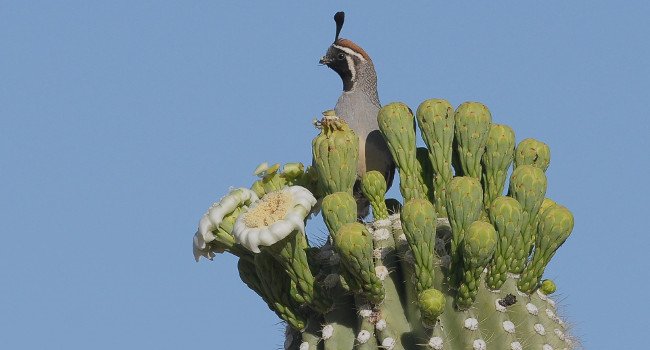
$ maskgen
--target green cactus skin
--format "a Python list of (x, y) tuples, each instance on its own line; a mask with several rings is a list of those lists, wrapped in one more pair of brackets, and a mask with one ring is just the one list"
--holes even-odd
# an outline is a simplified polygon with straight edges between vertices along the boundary
[(370, 202), (375, 220), (383, 220), (387, 219), (389, 214), (385, 201), (385, 195), (387, 188), (386, 182), (382, 174), (377, 171), (369, 171), (362, 176), (361, 183), (362, 192)]
[(548, 145), (540, 141), (530, 138), (521, 141), (516, 149), (515, 156), (515, 168), (524, 165), (532, 165), (546, 171), (550, 163), (550, 149)]
[(436, 210), (441, 217), (447, 217), (446, 204), (446, 187), (452, 176), (452, 169), (451, 165), (452, 157), (452, 145), (454, 137), (454, 128), (455, 122), (454, 113), (454, 109), (448, 101), (441, 99), (430, 99), (421, 103), (416, 112), (419, 127), (424, 140), (428, 149), (434, 173), (434, 191)]
[(515, 258), (511, 267), (510, 272), (515, 273), (522, 273), (533, 245), (535, 237), (535, 230), (534, 225), (537, 219), (537, 215), (544, 199), (547, 187), (547, 179), (542, 169), (531, 165), (523, 165), (516, 168), (511, 175), (510, 184), (510, 194), (522, 205), (523, 221), (521, 235), (523, 239), (521, 246), (515, 246)]
[[(512, 150), (507, 127), (495, 125), (490, 130), (502, 131), (489, 137), (483, 160), (483, 183), (459, 166), (457, 177), (449, 177), (443, 191), (434, 176), (434, 205), (426, 195), (426, 158), (436, 167), (435, 142), (427, 142), (430, 157), (417, 156), (415, 143), (406, 142), (413, 118), (405, 105), (397, 104), (384, 112), (396, 120), (406, 116), (402, 122), (391, 120), (384, 134), (397, 137), (393, 145), (401, 145), (396, 160), (413, 159), (403, 170), (411, 186), (405, 186), (403, 208), (397, 199), (384, 200), (385, 182), (381, 174), (367, 173), (361, 180), (363, 192), (373, 203), (374, 221), (365, 224), (356, 221), (356, 203), (351, 194), (353, 176), (330, 176), (333, 183), (328, 189), (316, 184), (320, 175), (314, 166), (305, 170), (297, 163), (261, 167), (260, 180), (253, 184), (253, 191), (260, 196), (281, 186), (300, 184), (322, 200), (323, 215), (331, 237), (320, 247), (308, 247), (305, 235), (297, 232), (256, 254), (236, 245), (230, 232), (236, 219), (243, 210), (239, 209), (224, 217), (218, 228), (212, 231), (217, 240), (208, 243), (215, 252), (229, 252), (240, 257), (238, 267), (241, 279), (287, 324), (285, 349), (305, 350), (518, 349), (574, 349), (576, 345), (565, 324), (557, 315), (555, 303), (549, 296), (557, 288), (551, 280), (542, 280), (545, 267), (573, 229), (573, 216), (567, 209), (544, 197), (547, 183), (541, 162), (519, 161), (511, 177), (508, 196), (502, 196), (498, 186), (501, 180), (487, 181), (487, 174), (508, 167), (498, 153), (502, 147)], [(423, 118), (439, 116), (439, 121), (419, 121), (436, 131), (441, 125), (443, 115), (451, 113), (442, 102), (429, 102), (433, 107), (421, 107)], [(346, 164), (357, 152), (343, 152), (333, 157)], [(457, 135), (457, 146), (466, 150), (453, 149), (455, 155), (468, 151)], [(445, 208), (448, 218), (436, 212), (435, 208)], [(313, 144), (320, 148), (329, 141), (325, 140)], [(477, 160), (470, 155), (464, 163)]]
[(519, 281), (518, 286), (520, 290), (526, 293), (530, 293), (538, 287), (543, 273), (550, 260), (557, 250), (566, 240), (572, 231), (574, 224), (574, 218), (570, 211), (564, 207), (558, 205), (554, 205), (544, 211), (539, 221), (534, 253), (532, 259), (524, 270)]
[(340, 256), (342, 263), (347, 271), (361, 289), (360, 293), (373, 304), (378, 304), (382, 302), (385, 295), (381, 280), (377, 277), (374, 264), (372, 259), (373, 255), (373, 251), (372, 236), (363, 224), (354, 222), (342, 225), (333, 237), (332, 236), (335, 249)]
[(351, 193), (355, 182), (357, 178), (357, 167), (358, 159), (359, 139), (343, 120), (333, 117), (325, 117), (320, 124), (322, 128), (320, 133), (312, 142), (312, 152), (321, 187), (324, 189), (325, 194), (329, 194), (337, 192), (347, 192)]
[(459, 288), (456, 303), (460, 309), (468, 309), (474, 301), (478, 292), (481, 275), (485, 267), (492, 258), (497, 242), (497, 235), (493, 226), (489, 223), (482, 221), (476, 221), (467, 228), (463, 242), (463, 269), (462, 273), (463, 279)]
[(457, 148), (457, 153), (463, 176), (470, 176), (480, 180), (481, 176), (481, 161), (487, 141), (492, 118), (490, 112), (486, 106), (477, 102), (465, 102), (459, 106), (455, 113), (455, 137)]
[(418, 176), (416, 166), (416, 154), (414, 121), (414, 117), (410, 109), (403, 103), (398, 102), (385, 105), (379, 112), (378, 117), (379, 129), (386, 139), (389, 149), (396, 163), (399, 170), (400, 180), (400, 190), (406, 201), (415, 198), (425, 198), (422, 187), (418, 180)]
[(493, 290), (499, 290), (506, 280), (509, 267), (512, 266), (515, 256), (514, 251), (514, 247), (523, 246), (523, 237), (521, 236), (522, 220), (522, 211), (521, 206), (518, 201), (511, 197), (501, 196), (494, 200), (489, 210), (490, 220), (498, 232), (498, 239), (494, 257), (490, 265), (486, 279), (486, 283), (489, 288)]
[(483, 166), (482, 183), (484, 190), (484, 206), (489, 209), (492, 201), (503, 194), (506, 179), (508, 170), (513, 161), (515, 142), (515, 136), (514, 132), (510, 127), (505, 125), (493, 124), (490, 128), (487, 141), (485, 153), (483, 155), (482, 162)]
[(451, 270), (457, 270), (462, 254), (462, 246), (466, 229), (475, 221), (479, 219), (481, 215), (483, 206), (483, 192), (480, 184), (478, 180), (472, 177), (455, 177), (449, 183), (447, 189), (447, 210), (452, 231), (451, 246)]
[(428, 289), (433, 288), (435, 247), (436, 217), (434, 207), (429, 201), (422, 199), (412, 199), (406, 203), (402, 209), (400, 216), (403, 230), (407, 240), (413, 256), (416, 281), (416, 291), (418, 295)]

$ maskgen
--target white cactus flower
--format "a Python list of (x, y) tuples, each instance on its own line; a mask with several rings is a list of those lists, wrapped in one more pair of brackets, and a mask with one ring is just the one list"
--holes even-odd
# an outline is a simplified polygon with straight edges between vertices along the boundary
[(260, 253), (259, 246), (269, 246), (283, 239), (296, 229), (304, 234), (304, 220), (309, 214), (311, 209), (316, 203), (316, 199), (306, 188), (299, 186), (290, 186), (280, 190), (268, 193), (254, 203), (237, 218), (232, 233), (238, 243), (255, 253)]
[(212, 231), (218, 228), (226, 216), (234, 212), (237, 208), (245, 206), (253, 202), (258, 200), (257, 195), (249, 189), (245, 188), (237, 188), (232, 190), (225, 196), (211, 206), (201, 219), (199, 223), (198, 228), (193, 240), (193, 251), (195, 259), (198, 261), (199, 257), (203, 256), (208, 259), (212, 260), (216, 253), (222, 253), (224, 250), (218, 246), (209, 245), (209, 243), (215, 240), (216, 238)]

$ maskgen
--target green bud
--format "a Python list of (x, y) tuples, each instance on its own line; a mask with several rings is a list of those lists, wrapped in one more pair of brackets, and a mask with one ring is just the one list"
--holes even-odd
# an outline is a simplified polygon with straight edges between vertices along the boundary
[(385, 202), (385, 194), (387, 190), (386, 182), (382, 174), (377, 171), (369, 171), (364, 174), (361, 180), (361, 186), (363, 194), (368, 198), (373, 209), (373, 215), (375, 220), (380, 220), (387, 219), (389, 214)]
[(455, 137), (460, 164), (463, 176), (470, 176), (477, 179), (481, 178), (481, 159), (485, 150), (491, 122), (491, 114), (486, 106), (477, 102), (465, 102), (458, 107), (455, 114)]
[(355, 200), (352, 195), (346, 192), (336, 192), (325, 197), (322, 202), (323, 217), (326, 225), (333, 236), (343, 224), (356, 222), (357, 205)]
[(467, 309), (472, 305), (478, 292), (481, 273), (492, 257), (496, 248), (497, 240), (497, 235), (493, 226), (489, 223), (482, 221), (476, 221), (469, 226), (466, 232), (463, 247), (463, 257), (462, 280), (458, 290), (456, 301), (457, 306), (461, 309)]
[(298, 162), (296, 163), (286, 163), (283, 168), (283, 174), (286, 178), (291, 179), (295, 179), (303, 175), (304, 173), (304, 166), (302, 163)]
[(522, 230), (523, 246), (515, 248), (515, 260), (512, 266), (513, 268), (510, 272), (517, 273), (521, 273), (524, 267), (533, 245), (535, 237), (534, 227), (538, 213), (545, 196), (547, 185), (547, 180), (543, 170), (531, 165), (523, 165), (516, 168), (511, 175), (510, 184), (510, 195), (518, 201), (522, 205), (523, 219)]
[(372, 236), (364, 225), (360, 223), (355, 222), (342, 225), (333, 237), (334, 247), (339, 254), (341, 259), (341, 263), (349, 274), (361, 288), (360, 293), (372, 303), (377, 304), (381, 303), (384, 298), (384, 290), (381, 280), (377, 277), (373, 260), (373, 249)]
[(546, 143), (530, 138), (528, 138), (520, 142), (516, 149), (515, 158), (515, 168), (524, 165), (532, 165), (546, 171), (550, 163), (550, 149)]
[(546, 267), (557, 250), (566, 240), (572, 231), (574, 224), (574, 219), (572, 213), (566, 208), (559, 205), (555, 205), (545, 210), (539, 221), (534, 253), (531, 261), (524, 270), (518, 283), (518, 287), (522, 292), (531, 293), (537, 288)]
[(402, 209), (400, 216), (403, 230), (414, 258), (414, 265), (416, 281), (416, 291), (419, 293), (425, 290), (433, 287), (434, 279), (436, 218), (434, 207), (427, 199), (412, 199), (406, 203)]
[(443, 313), (446, 303), (444, 294), (440, 291), (431, 287), (419, 293), (418, 300), (418, 305), (422, 316), (422, 320), (425, 325), (432, 328), (436, 323), (437, 318)]
[(437, 212), (442, 216), (447, 216), (445, 205), (446, 205), (446, 187), (452, 176), (452, 170), (451, 166), (452, 156), (452, 144), (454, 136), (454, 110), (448, 101), (441, 99), (430, 99), (421, 103), (416, 112), (419, 127), (423, 138), (428, 148), (434, 173), (434, 192), (436, 208)]
[(326, 194), (338, 192), (347, 192), (352, 193), (352, 189), (357, 177), (357, 167), (358, 159), (359, 139), (343, 120), (333, 117), (323, 118), (320, 126), (322, 127), (321, 132), (312, 142), (312, 150), (320, 184)]
[(493, 124), (490, 129), (488, 136), (485, 152), (482, 159), (483, 167), (483, 175), (482, 182), (484, 190), (484, 204), (486, 208), (489, 208), (493, 200), (502, 195), (509, 167), (513, 160), (514, 155), (515, 137), (514, 131), (508, 126), (504, 125)]
[(426, 148), (422, 147), (418, 147), (416, 150), (416, 173), (418, 176), (418, 181), (423, 191), (424, 195), (429, 201), (433, 203), (435, 202), (434, 189), (434, 174), (430, 157), (429, 152)]
[(452, 230), (451, 250), (450, 253), (452, 260), (452, 270), (454, 270), (460, 259), (463, 239), (464, 239), (465, 231), (472, 223), (480, 218), (482, 210), (483, 198), (483, 192), (480, 184), (478, 180), (472, 177), (455, 177), (449, 183), (447, 187), (447, 209)]
[(553, 294), (556, 290), (556, 286), (554, 282), (550, 279), (546, 279), (541, 282), (540, 290), (543, 294), (548, 295)]
[(414, 122), (414, 117), (408, 106), (400, 102), (391, 103), (381, 108), (377, 117), (379, 125), (379, 129), (386, 139), (389, 149), (398, 167), (400, 176), (400, 190), (405, 200), (416, 198), (424, 198), (424, 194), (418, 179), (416, 164), (416, 146)]
[(506, 279), (511, 265), (515, 259), (515, 249), (518, 247), (523, 250), (523, 238), (521, 233), (521, 229), (523, 221), (523, 215), (520, 203), (512, 197), (500, 196), (493, 201), (489, 211), (490, 220), (498, 232), (498, 239), (494, 259), (491, 264), (486, 279), (486, 283), (490, 289), (496, 290), (501, 288)]
[(465, 265), (471, 268), (482, 267), (486, 266), (492, 257), (497, 243), (497, 236), (496, 231), (491, 224), (483, 221), (475, 221), (467, 229), (463, 247), (463, 260)]

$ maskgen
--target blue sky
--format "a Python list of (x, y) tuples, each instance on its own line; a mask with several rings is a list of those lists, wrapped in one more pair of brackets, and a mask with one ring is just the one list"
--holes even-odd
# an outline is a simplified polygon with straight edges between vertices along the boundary
[[(0, 335), (6, 349), (172, 349), (208, 347), (218, 349), (274, 349), (282, 346), (282, 327), (274, 314), (237, 278), (235, 258), (220, 255), (212, 262), (193, 262), (190, 240), (205, 209), (233, 186), (250, 186), (253, 169), (261, 162), (310, 161), (311, 120), (334, 105), (342, 87), (336, 74), (316, 64), (334, 37), (333, 13), (339, 9), (348, 12), (342, 36), (354, 40), (368, 51), (377, 67), (381, 102), (403, 101), (414, 108), (426, 98), (446, 98), (455, 106), (467, 100), (481, 101), (491, 109), (494, 121), (512, 126), (519, 140), (532, 136), (549, 144), (552, 152), (548, 195), (575, 212), (575, 230), (546, 271), (556, 281), (565, 314), (587, 349), (637, 349), (646, 332), (649, 240), (646, 230), (649, 158), (650, 45), (647, 2), (549, 1), (532, 4), (510, 1), (495, 4), (418, 2), (398, 3), (297, 2), (181, 1), (62, 1), (0, 2), (0, 233)], [(321, 223), (307, 225), (311, 237), (323, 237)]]

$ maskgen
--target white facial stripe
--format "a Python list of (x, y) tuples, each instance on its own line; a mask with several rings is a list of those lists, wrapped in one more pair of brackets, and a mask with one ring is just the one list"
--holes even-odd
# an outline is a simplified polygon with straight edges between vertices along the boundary
[(349, 89), (353, 91), (356, 84), (356, 71), (353, 60), (350, 56), (346, 56), (346, 60), (351, 74), (351, 77), (352, 87)]
[(333, 47), (337, 48), (345, 52), (358, 58), (362, 61), (366, 61), (366, 59), (360, 54), (349, 48), (337, 45), (333, 45)]
[(351, 73), (351, 81), (354, 82), (356, 77), (356, 71), (354, 65), (353, 59), (349, 56), (346, 56), (346, 60), (348, 65), (348, 67)]

